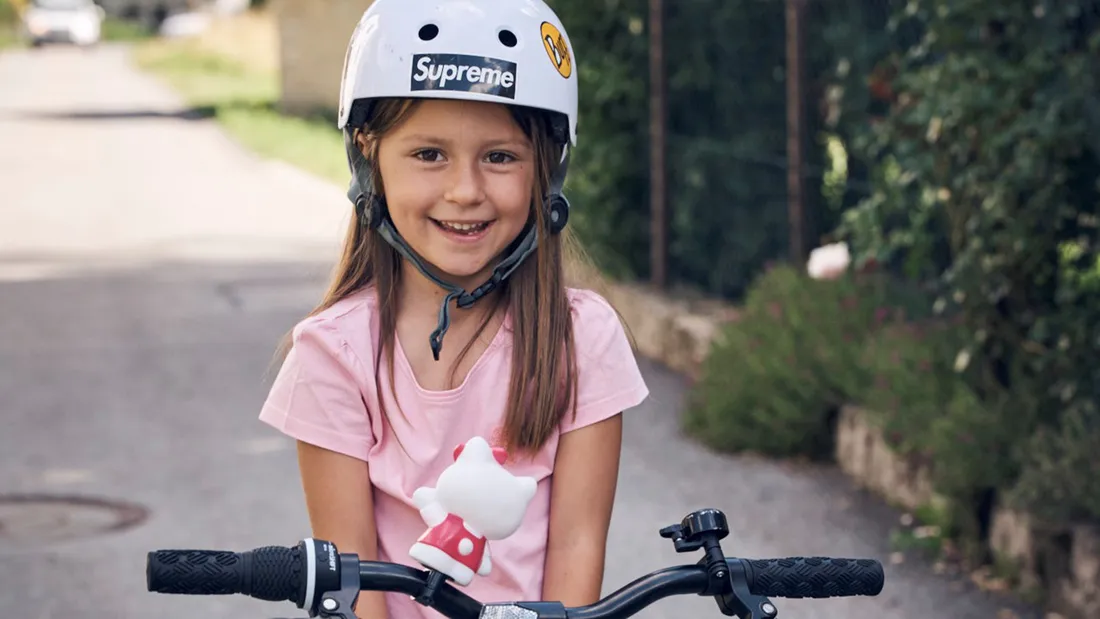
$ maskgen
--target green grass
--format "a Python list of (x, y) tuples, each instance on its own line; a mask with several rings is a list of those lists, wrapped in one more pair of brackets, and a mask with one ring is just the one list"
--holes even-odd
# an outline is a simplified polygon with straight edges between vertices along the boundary
[(17, 35), (18, 30), (19, 18), (15, 8), (9, 0), (0, 0), (0, 50), (18, 45), (20, 42)]
[(143, 26), (134, 22), (113, 18), (106, 18), (101, 25), (101, 37), (104, 42), (135, 42), (150, 39), (153, 35)]
[(0, 50), (23, 45), (18, 35), (20, 22), (19, 17), (14, 8), (7, 0), (0, 0)]
[[(102, 42), (135, 42), (151, 39), (153, 35), (142, 26), (133, 22), (112, 18), (106, 18), (102, 24), (101, 38)], [(0, 49), (26, 46), (27, 42), (19, 36), (19, 26), (18, 17), (13, 13), (9, 16), (4, 14), (0, 10)]]
[(144, 43), (135, 48), (134, 58), (138, 66), (162, 78), (182, 96), (188, 104), (202, 114), (215, 118), (229, 134), (246, 147), (265, 157), (281, 160), (341, 184), (347, 182), (348, 173), (341, 135), (332, 118), (321, 116), (302, 118), (280, 114), (277, 109), (278, 91), (277, 75), (258, 71), (235, 61), (203, 49), (193, 42), (156, 40)]
[(0, 23), (0, 50), (18, 46), (22, 44), (18, 37), (15, 27), (7, 24)]

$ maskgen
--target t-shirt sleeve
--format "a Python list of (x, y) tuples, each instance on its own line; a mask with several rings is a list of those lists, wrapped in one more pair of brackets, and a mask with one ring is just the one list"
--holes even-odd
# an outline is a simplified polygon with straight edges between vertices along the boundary
[(577, 369), (576, 418), (571, 410), (567, 412), (560, 426), (561, 434), (604, 420), (641, 403), (649, 393), (629, 341), (618, 315), (609, 303), (597, 294), (589, 291), (580, 291), (575, 294), (573, 302), (573, 324)]
[(259, 419), (295, 439), (366, 461), (375, 441), (371, 425), (371, 417), (355, 376), (366, 376), (357, 359), (333, 325), (314, 319), (307, 319), (294, 328), (293, 345), (275, 379), (260, 413)]

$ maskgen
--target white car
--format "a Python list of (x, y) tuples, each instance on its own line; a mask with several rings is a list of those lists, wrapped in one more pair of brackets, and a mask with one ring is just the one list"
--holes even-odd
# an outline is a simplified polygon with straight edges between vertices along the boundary
[(90, 46), (99, 42), (101, 35), (101, 26), (106, 12), (91, 0), (32, 0), (25, 10), (23, 17), (23, 27), (24, 33), (31, 43), (36, 46), (49, 41), (63, 41), (83, 46)]

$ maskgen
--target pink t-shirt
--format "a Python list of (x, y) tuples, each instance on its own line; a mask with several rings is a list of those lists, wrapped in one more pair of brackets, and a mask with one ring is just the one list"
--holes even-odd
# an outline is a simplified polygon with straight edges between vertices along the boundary
[[(511, 364), (511, 331), (508, 317), (460, 386), (448, 391), (427, 391), (417, 384), (399, 341), (395, 345), (395, 391), (401, 407), (394, 400), (383, 354), (380, 369), (388, 421), (377, 413), (380, 394), (375, 386), (375, 353), (379, 338), (379, 317), (374, 289), (366, 288), (298, 324), (293, 331), (293, 346), (281, 368), (259, 418), (291, 437), (369, 462), (374, 501), (380, 560), (421, 567), (407, 552), (427, 528), (411, 498), (418, 486), (432, 486), (443, 469), (453, 462), (454, 447), (477, 435), (495, 444), (504, 418)], [(540, 600), (549, 520), (550, 481), (560, 434), (606, 419), (641, 403), (649, 393), (617, 314), (601, 296), (588, 290), (569, 289), (577, 360), (577, 418), (567, 413), (556, 433), (533, 459), (521, 458), (506, 465), (514, 474), (534, 477), (539, 485), (519, 530), (507, 539), (489, 542), (493, 568), (489, 577), (478, 576), (463, 590), (482, 602)], [(388, 594), (387, 599), (391, 619), (438, 619), (441, 615), (400, 594)], [(426, 340), (406, 344), (428, 346)]]

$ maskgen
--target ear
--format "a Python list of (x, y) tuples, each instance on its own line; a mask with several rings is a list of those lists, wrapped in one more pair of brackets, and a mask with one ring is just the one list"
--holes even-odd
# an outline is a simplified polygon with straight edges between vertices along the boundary
[(506, 462), (508, 457), (507, 453), (505, 449), (500, 447), (492, 447), (493, 456), (499, 464), (503, 466)]
[(360, 152), (365, 157), (369, 155), (368, 149), (368, 145), (365, 133), (360, 129), (356, 129), (354, 132), (354, 141)]

